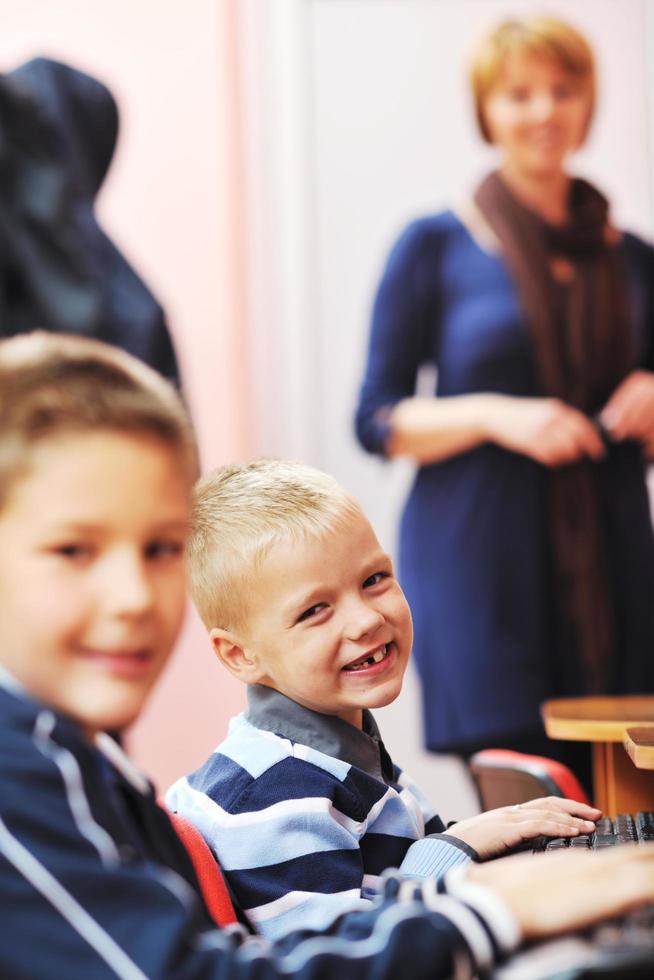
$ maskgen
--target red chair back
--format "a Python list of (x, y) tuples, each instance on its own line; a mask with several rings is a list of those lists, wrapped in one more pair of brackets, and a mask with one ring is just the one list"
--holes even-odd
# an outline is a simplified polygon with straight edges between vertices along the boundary
[(201, 834), (193, 824), (181, 815), (167, 811), (173, 825), (188, 853), (195, 869), (206, 905), (215, 922), (220, 926), (226, 926), (238, 922), (237, 917), (218, 862)]
[(551, 795), (569, 798), (586, 803), (590, 802), (585, 791), (572, 771), (562, 763), (545, 757), (501, 749), (486, 749), (474, 754), (469, 761), (470, 771), (477, 788), (483, 810), (520, 803), (543, 796)]

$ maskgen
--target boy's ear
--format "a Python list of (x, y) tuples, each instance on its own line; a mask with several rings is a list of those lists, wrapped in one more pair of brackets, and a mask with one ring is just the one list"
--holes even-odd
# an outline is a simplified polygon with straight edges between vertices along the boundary
[(238, 636), (230, 631), (218, 627), (210, 630), (209, 636), (215, 653), (223, 665), (235, 676), (244, 683), (256, 683), (262, 673), (255, 660), (251, 659), (248, 655)]

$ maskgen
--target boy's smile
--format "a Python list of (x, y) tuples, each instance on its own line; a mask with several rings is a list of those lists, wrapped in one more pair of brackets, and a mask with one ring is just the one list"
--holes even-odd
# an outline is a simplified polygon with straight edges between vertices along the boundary
[(33, 695), (77, 720), (90, 735), (101, 729), (121, 729), (135, 718), (170, 653), (182, 619), (185, 605), (184, 547), (189, 511), (190, 484), (174, 451), (155, 439), (110, 431), (66, 435), (33, 448), (29, 472), (17, 480), (0, 515), (0, 657), (5, 666)]
[[(319, 535), (308, 534), (276, 542), (261, 562), (261, 568), (253, 578), (247, 623), (237, 639), (243, 656), (238, 673), (245, 682), (269, 685), (306, 707), (327, 714), (333, 714), (360, 728), (362, 709), (380, 707), (393, 701), (399, 694), (412, 643), (412, 626), (408, 604), (394, 575), (391, 560), (381, 548), (367, 519), (360, 513), (342, 525)], [(215, 645), (219, 648), (219, 630), (213, 632)]]

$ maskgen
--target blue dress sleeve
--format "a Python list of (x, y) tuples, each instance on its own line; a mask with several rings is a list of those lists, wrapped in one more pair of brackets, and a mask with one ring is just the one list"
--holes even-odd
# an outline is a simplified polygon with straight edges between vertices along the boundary
[(623, 238), (623, 251), (633, 307), (636, 336), (636, 355), (637, 365), (649, 371), (654, 371), (654, 246), (635, 235), (626, 231)]
[(363, 447), (373, 453), (384, 453), (390, 429), (390, 411), (397, 402), (414, 394), (418, 368), (432, 357), (438, 302), (438, 254), (443, 237), (438, 218), (425, 218), (414, 222), (405, 229), (390, 253), (374, 301), (367, 362), (355, 420), (356, 434)]
[(641, 279), (643, 292), (644, 314), (643, 318), (645, 338), (645, 364), (647, 370), (654, 371), (654, 249), (651, 244), (640, 241), (640, 259)]

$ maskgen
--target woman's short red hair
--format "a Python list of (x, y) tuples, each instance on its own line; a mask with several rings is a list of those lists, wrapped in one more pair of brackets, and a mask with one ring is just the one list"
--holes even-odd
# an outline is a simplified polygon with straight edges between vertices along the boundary
[(587, 88), (589, 96), (589, 112), (584, 137), (587, 132), (593, 116), (596, 94), (596, 78), (594, 54), (590, 45), (580, 32), (564, 21), (543, 16), (505, 20), (497, 25), (481, 39), (474, 52), (470, 66), (470, 76), (477, 122), (483, 138), (489, 143), (493, 142), (485, 117), (485, 107), (488, 96), (500, 80), (507, 56), (514, 54), (530, 54), (554, 64), (568, 73)]

